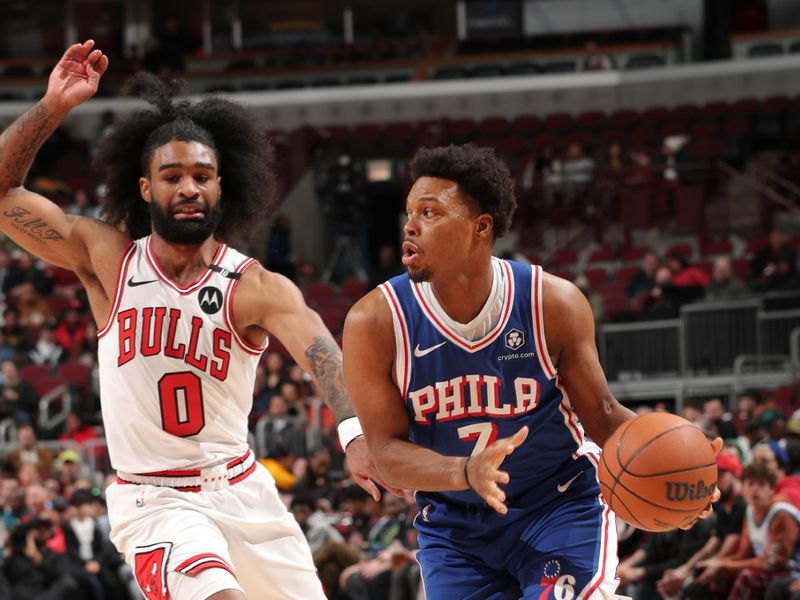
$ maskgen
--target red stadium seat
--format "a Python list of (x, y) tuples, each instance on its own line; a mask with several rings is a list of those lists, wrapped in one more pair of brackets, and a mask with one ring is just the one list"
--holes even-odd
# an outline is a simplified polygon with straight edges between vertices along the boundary
[(732, 254), (732, 243), (727, 239), (721, 239), (723, 240), (710, 241), (702, 245), (701, 253), (705, 256), (728, 255)]
[(618, 110), (611, 114), (609, 118), (608, 125), (613, 128), (618, 129), (631, 129), (639, 119), (639, 116), (637, 112), (632, 110), (624, 109), (622, 110)]
[(630, 261), (633, 260), (639, 260), (643, 258), (647, 253), (652, 251), (649, 246), (635, 246), (625, 248), (620, 251), (620, 257), (624, 260)]
[(746, 98), (737, 101), (732, 104), (730, 108), (730, 112), (735, 114), (748, 116), (754, 113), (758, 110), (759, 104), (757, 100), (753, 98)]
[(84, 394), (88, 392), (90, 373), (90, 369), (84, 364), (77, 362), (68, 362), (60, 366), (58, 370), (58, 376), (65, 381), (75, 386)]
[(606, 320), (614, 320), (621, 312), (626, 311), (629, 307), (629, 301), (626, 295), (609, 293), (607, 294), (603, 294), (603, 303)]
[(592, 289), (598, 289), (608, 280), (608, 273), (606, 269), (600, 268), (590, 268), (583, 271), (583, 274), (587, 279)]
[(605, 262), (612, 261), (616, 259), (616, 253), (614, 249), (610, 247), (603, 247), (594, 251), (589, 257), (588, 261), (589, 263), (598, 262)]
[(633, 265), (627, 265), (629, 266), (624, 266), (617, 270), (614, 276), (614, 281), (620, 284), (625, 286), (629, 283), (633, 276), (641, 270), (641, 267)]
[(352, 278), (345, 281), (340, 288), (340, 296), (353, 302), (361, 298), (365, 292), (365, 286), (363, 282), (356, 278)]
[(743, 281), (747, 281), (749, 279), (750, 269), (750, 260), (745, 258), (740, 258), (738, 259), (734, 259), (731, 261), (732, 271), (735, 277)]
[(601, 111), (589, 111), (579, 114), (575, 123), (578, 128), (592, 131), (596, 131), (602, 128), (606, 122), (606, 117)]
[(696, 118), (700, 114), (700, 110), (698, 106), (694, 104), (687, 104), (689, 103), (676, 106), (672, 111), (673, 118), (682, 121), (690, 121)]
[(531, 115), (526, 115), (514, 118), (511, 123), (511, 131), (512, 131), (520, 135), (530, 135), (538, 131), (541, 127), (541, 121), (538, 117)]
[(67, 383), (62, 377), (46, 376), (30, 381), (36, 391), (37, 395), (41, 397), (52, 391), (59, 386)]
[(577, 254), (575, 251), (567, 249), (563, 249), (555, 252), (548, 258), (547, 264), (552, 267), (561, 267), (570, 265), (574, 265), (577, 260)]
[(491, 117), (482, 120), (478, 126), (481, 135), (497, 138), (501, 137), (509, 131), (509, 123), (507, 119), (500, 117)]
[(674, 254), (678, 254), (686, 258), (691, 257), (693, 253), (692, 246), (687, 243), (675, 243), (668, 247), (665, 253), (665, 256), (669, 256)]
[(546, 117), (543, 124), (543, 128), (547, 132), (555, 134), (562, 134), (570, 130), (573, 126), (573, 117), (567, 113), (554, 113)]
[(28, 364), (30, 365), (25, 365), (20, 368), (20, 378), (33, 384), (37, 380), (53, 376), (50, 367), (44, 365), (40, 365)]
[(643, 111), (641, 118), (641, 123), (643, 126), (654, 127), (658, 127), (669, 118), (670, 112), (668, 109), (662, 106), (656, 106)]
[(334, 298), (334, 290), (331, 285), (322, 283), (309, 285), (305, 292), (305, 296), (307, 301), (322, 305), (330, 301)]

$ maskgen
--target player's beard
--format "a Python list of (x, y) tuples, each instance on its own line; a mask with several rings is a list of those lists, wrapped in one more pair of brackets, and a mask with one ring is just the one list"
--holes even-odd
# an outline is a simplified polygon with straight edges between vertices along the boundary
[(421, 270), (413, 272), (409, 270), (409, 277), (412, 281), (416, 283), (420, 283), (430, 281), (431, 275), (430, 270), (426, 269), (421, 269)]
[(170, 213), (163, 210), (151, 192), (152, 200), (149, 204), (149, 212), (153, 228), (158, 235), (168, 242), (183, 245), (195, 245), (200, 244), (210, 237), (216, 231), (222, 216), (221, 202), (218, 202), (207, 210), (204, 217), (200, 219), (178, 220)]

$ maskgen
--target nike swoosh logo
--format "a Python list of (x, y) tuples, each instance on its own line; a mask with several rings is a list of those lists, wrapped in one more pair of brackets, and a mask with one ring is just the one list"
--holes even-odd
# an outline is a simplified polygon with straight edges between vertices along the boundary
[(562, 484), (557, 485), (557, 489), (559, 493), (564, 493), (571, 485), (584, 471), (581, 471), (566, 482)]
[(157, 282), (157, 280), (134, 281), (132, 276), (128, 281), (128, 286), (133, 287), (144, 285), (152, 283)]
[(421, 350), (419, 344), (415, 347), (414, 352), (414, 356), (418, 358), (426, 355), (441, 347), (446, 344), (446, 341), (430, 347)]

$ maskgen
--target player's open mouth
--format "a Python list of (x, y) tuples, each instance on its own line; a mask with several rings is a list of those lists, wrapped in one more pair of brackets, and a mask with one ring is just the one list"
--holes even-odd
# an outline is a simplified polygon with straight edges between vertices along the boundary
[(402, 247), (402, 263), (407, 266), (413, 263), (418, 259), (419, 255), (419, 250), (417, 246), (409, 242), (403, 242)]

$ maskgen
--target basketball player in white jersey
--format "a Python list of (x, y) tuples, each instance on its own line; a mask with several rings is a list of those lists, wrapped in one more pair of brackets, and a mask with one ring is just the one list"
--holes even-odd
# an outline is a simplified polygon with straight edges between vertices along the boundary
[(22, 186), (37, 151), (69, 111), (92, 97), (109, 62), (91, 40), (70, 47), (52, 72), (45, 97), (0, 135), (0, 229), (26, 250), (47, 261), (75, 271), (85, 286), (98, 329), (102, 409), (111, 460), (119, 476), (107, 491), (113, 541), (133, 568), (147, 600), (322, 599), (324, 595), (301, 529), (279, 500), (274, 481), (256, 461), (247, 443), (247, 424), (257, 363), (270, 335), (276, 335), (302, 367), (314, 376), (323, 395), (344, 427), (339, 429), (355, 479), (375, 496), (374, 473), (342, 382), (340, 351), (317, 314), (307, 307), (298, 289), (288, 280), (266, 270), (225, 243), (257, 225), (267, 213), (273, 181), (271, 146), (251, 112), (222, 99), (175, 103), (166, 87), (155, 78), (139, 77), (140, 90), (157, 106), (123, 121), (104, 141), (98, 156), (109, 187), (108, 223), (66, 214), (57, 206)]

